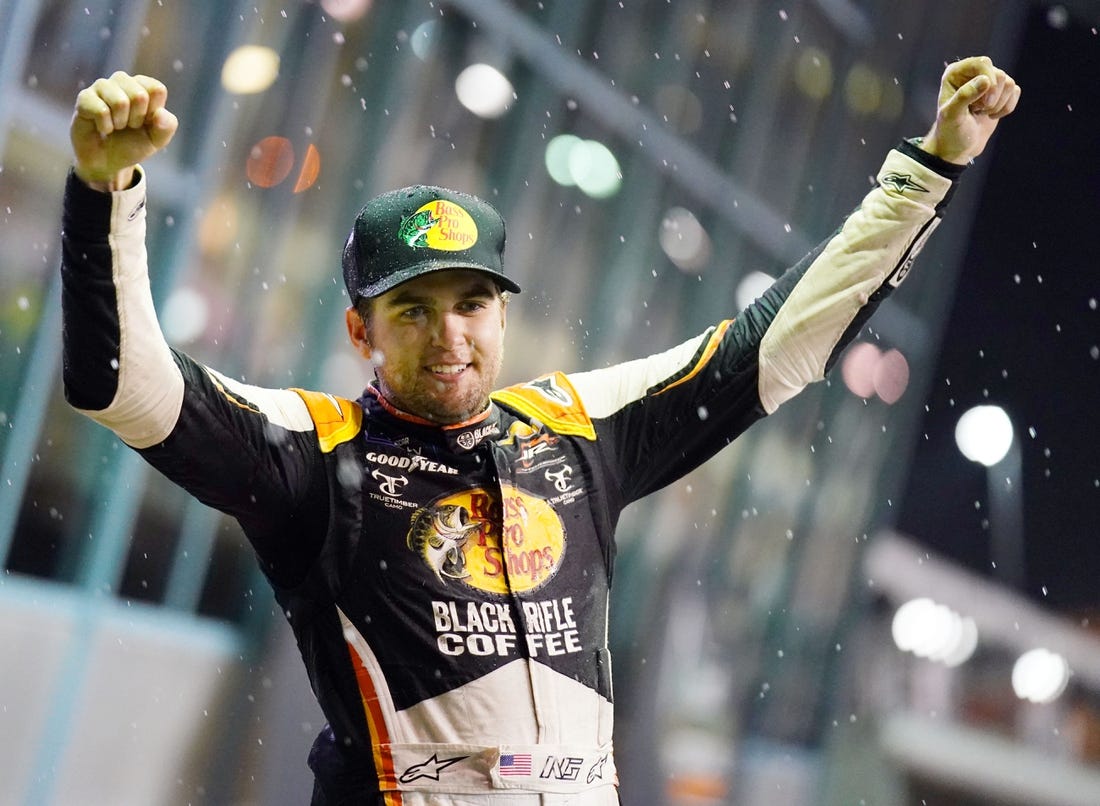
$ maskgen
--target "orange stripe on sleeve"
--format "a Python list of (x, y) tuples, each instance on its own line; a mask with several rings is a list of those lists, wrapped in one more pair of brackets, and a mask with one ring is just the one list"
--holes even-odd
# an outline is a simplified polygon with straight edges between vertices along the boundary
[(699, 359), (688, 373), (667, 386), (659, 390), (656, 394), (662, 394), (677, 386), (694, 378), (709, 362), (718, 348), (725, 333), (733, 322), (733, 320), (724, 320), (715, 327), (715, 331), (709, 339)]

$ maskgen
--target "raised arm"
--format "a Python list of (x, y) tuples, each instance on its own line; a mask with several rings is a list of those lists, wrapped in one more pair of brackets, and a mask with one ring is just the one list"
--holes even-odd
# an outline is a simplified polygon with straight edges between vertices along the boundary
[(887, 156), (877, 175), (875, 185), (839, 228), (736, 317), (661, 355), (567, 377), (572, 386), (622, 474), (623, 500), (631, 501), (656, 489), (700, 464), (758, 419), (773, 412), (812, 382), (822, 379), (877, 307), (908, 275), (914, 261), (941, 218), (966, 163), (984, 149), (999, 120), (1013, 111), (1021, 93), (1013, 80), (986, 57), (974, 57), (950, 64), (943, 75), (934, 124), (924, 138), (902, 141)]

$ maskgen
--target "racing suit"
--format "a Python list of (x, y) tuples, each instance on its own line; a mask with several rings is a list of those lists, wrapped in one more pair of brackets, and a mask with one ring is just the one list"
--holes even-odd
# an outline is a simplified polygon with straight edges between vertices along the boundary
[(734, 320), (724, 321), (669, 351), (609, 368), (572, 374), (554, 373), (494, 393), (489, 409), (470, 421), (442, 427), (395, 409), (371, 385), (357, 402), (302, 389), (266, 389), (239, 383), (170, 348), (159, 331), (149, 291), (145, 247), (145, 174), (129, 189), (105, 195), (69, 176), (63, 215), (64, 382), (69, 403), (107, 427), (169, 478), (241, 523), (296, 637), (315, 694), (329, 722), (310, 751), (316, 803), (453, 804), (617, 804), (612, 738), (612, 690), (607, 628), (616, 521), (625, 505), (668, 484), (705, 461), (747, 428), (824, 373), (885, 295), (900, 283), (938, 218), (960, 170), (903, 142), (889, 154), (870, 193), (839, 229)]

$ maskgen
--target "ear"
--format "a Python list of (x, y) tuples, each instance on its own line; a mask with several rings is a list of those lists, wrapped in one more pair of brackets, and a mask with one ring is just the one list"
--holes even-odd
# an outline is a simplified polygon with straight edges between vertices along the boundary
[(350, 341), (356, 352), (369, 361), (372, 354), (372, 349), (368, 338), (366, 325), (355, 307), (350, 305), (346, 310), (345, 315), (346, 325)]

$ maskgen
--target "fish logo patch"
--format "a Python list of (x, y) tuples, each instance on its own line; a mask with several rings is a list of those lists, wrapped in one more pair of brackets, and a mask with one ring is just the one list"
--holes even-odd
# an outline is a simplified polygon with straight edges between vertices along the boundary
[(477, 225), (469, 213), (459, 205), (445, 200), (435, 200), (422, 206), (411, 215), (401, 220), (397, 235), (404, 244), (417, 249), (426, 248), (444, 251), (461, 251), (473, 247), (478, 237)]

